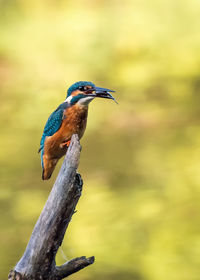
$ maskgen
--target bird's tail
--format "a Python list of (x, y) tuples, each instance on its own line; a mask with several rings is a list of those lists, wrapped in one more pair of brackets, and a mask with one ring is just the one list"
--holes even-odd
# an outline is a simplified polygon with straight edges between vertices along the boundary
[(50, 178), (53, 172), (58, 161), (58, 159), (49, 159), (47, 160), (43, 159), (44, 164), (43, 165), (42, 179), (45, 180), (51, 179)]

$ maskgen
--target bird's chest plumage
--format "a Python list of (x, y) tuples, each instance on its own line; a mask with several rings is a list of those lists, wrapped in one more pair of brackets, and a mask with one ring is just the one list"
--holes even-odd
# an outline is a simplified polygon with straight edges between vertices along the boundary
[(60, 129), (60, 132), (61, 134), (64, 138), (69, 137), (71, 138), (72, 134), (78, 134), (78, 135), (80, 139), (83, 135), (86, 127), (87, 119), (88, 109), (85, 105), (84, 107), (82, 106), (75, 105), (71, 107), (66, 109), (64, 112), (62, 125)]
[(59, 158), (63, 156), (66, 152), (67, 150), (67, 145), (62, 146), (64, 145), (61, 144), (65, 143), (70, 140), (73, 134), (78, 134), (78, 135), (80, 139), (83, 135), (86, 127), (87, 119), (88, 107), (81, 107), (77, 105), (73, 106), (65, 109), (63, 115), (63, 120), (61, 126), (57, 132), (51, 136), (47, 137), (46, 138), (45, 143), (45, 147), (44, 151), (46, 156), (52, 158)]

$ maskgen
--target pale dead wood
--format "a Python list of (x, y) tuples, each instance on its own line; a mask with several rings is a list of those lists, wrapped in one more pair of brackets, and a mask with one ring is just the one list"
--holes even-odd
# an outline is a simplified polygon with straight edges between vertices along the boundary
[(61, 266), (57, 267), (55, 263), (55, 257), (59, 247), (62, 243), (66, 230), (73, 214), (77, 203), (81, 195), (82, 187), (83, 183), (80, 175), (76, 173), (78, 167), (80, 156), (81, 148), (78, 137), (77, 135), (73, 135), (70, 145), (59, 173), (48, 199), (40, 216), (35, 226), (32, 234), (23, 256), (12, 271), (10, 273), (8, 277), (9, 280), (60, 280), (95, 262), (93, 257), (88, 258), (84, 257), (75, 258)]

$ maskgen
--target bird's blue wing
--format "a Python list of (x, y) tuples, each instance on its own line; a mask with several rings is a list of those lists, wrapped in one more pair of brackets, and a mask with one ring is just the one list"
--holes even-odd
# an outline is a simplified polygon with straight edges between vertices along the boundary
[(64, 108), (60, 106), (49, 116), (49, 117), (45, 126), (44, 129), (41, 139), (40, 143), (40, 147), (39, 151), (41, 151), (41, 160), (42, 166), (43, 168), (43, 163), (44, 145), (45, 139), (47, 136), (51, 136), (58, 131), (62, 123), (63, 118)]

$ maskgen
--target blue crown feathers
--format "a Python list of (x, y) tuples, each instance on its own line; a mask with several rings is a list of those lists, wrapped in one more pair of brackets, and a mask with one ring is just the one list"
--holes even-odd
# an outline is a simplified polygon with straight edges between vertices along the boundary
[(72, 86), (71, 85), (67, 91), (67, 97), (69, 97), (73, 91), (77, 90), (79, 87), (84, 86), (90, 86), (95, 87), (95, 86), (92, 82), (84, 81), (81, 81), (74, 83)]

